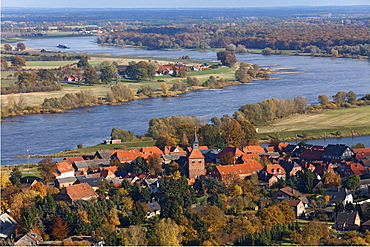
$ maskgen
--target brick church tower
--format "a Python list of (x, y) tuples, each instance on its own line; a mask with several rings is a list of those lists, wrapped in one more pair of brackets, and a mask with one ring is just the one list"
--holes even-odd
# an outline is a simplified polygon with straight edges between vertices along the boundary
[(205, 158), (199, 149), (199, 144), (198, 139), (196, 133), (194, 133), (194, 139), (191, 152), (188, 155), (187, 170), (187, 174), (188, 178), (195, 178), (205, 174)]

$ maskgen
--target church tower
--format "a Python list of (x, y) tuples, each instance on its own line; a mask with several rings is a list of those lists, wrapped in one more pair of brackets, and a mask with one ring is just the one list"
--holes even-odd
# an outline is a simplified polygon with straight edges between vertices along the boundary
[(195, 178), (205, 174), (205, 158), (199, 149), (199, 143), (196, 132), (195, 134), (194, 132), (194, 140), (192, 144), (192, 149), (188, 156), (187, 173), (187, 177), (190, 178)]

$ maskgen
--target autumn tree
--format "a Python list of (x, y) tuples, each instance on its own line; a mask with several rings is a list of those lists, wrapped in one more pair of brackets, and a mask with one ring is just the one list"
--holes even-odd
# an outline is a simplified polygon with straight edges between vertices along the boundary
[(241, 126), (237, 120), (233, 119), (230, 119), (232, 120), (228, 122), (223, 124), (222, 129), (222, 138), (223, 138), (226, 145), (230, 146), (237, 147), (241, 146), (243, 138), (245, 137), (245, 134)]
[(143, 207), (142, 203), (138, 202), (137, 202), (134, 207), (132, 211), (132, 215), (129, 217), (130, 223), (130, 224), (135, 225), (139, 225), (143, 223), (145, 219), (146, 214)]
[(108, 101), (111, 102), (121, 102), (134, 100), (135, 96), (134, 92), (126, 86), (122, 84), (118, 84), (111, 87), (111, 92), (108, 92), (107, 96), (106, 96)]
[(333, 96), (332, 97), (334, 101), (338, 106), (342, 106), (345, 102), (346, 96), (347, 93), (343, 91), (340, 91), (338, 92)]
[(221, 130), (219, 126), (218, 125), (214, 125), (206, 124), (207, 125), (203, 125), (199, 128), (198, 132), (202, 137), (202, 141), (205, 143), (203, 144), (207, 146), (210, 148), (217, 148), (221, 149), (224, 147), (224, 143), (221, 134)]
[(155, 90), (150, 86), (141, 86), (137, 91), (137, 95), (141, 96), (152, 97), (153, 97), (154, 93), (153, 91)]
[(327, 225), (323, 223), (316, 221), (311, 221), (303, 227), (302, 232), (302, 241), (303, 241), (302, 245), (314, 245), (318, 246), (322, 244), (321, 243), (320, 240), (328, 236), (329, 232)]
[(327, 105), (329, 103), (329, 99), (327, 95), (319, 95), (318, 98), (319, 103), (323, 106)]
[(341, 184), (341, 179), (340, 175), (333, 170), (327, 170), (329, 171), (325, 171), (323, 175), (324, 185), (327, 187), (339, 187)]
[(85, 83), (92, 85), (93, 84), (97, 84), (99, 83), (99, 79), (95, 68), (91, 67), (87, 67), (84, 72), (83, 75), (84, 84)]
[(147, 236), (146, 238), (147, 228), (139, 226), (133, 225), (130, 226), (130, 227), (124, 230), (124, 245), (127, 246), (146, 246), (148, 245)]
[(20, 68), (26, 65), (26, 61), (25, 58), (24, 58), (20, 56), (15, 56), (11, 58), (11, 62), (14, 67), (19, 68)]
[(283, 224), (284, 220), (284, 215), (280, 208), (276, 205), (273, 205), (262, 209), (261, 216), (262, 224), (271, 227)]
[(51, 234), (55, 240), (61, 240), (67, 237), (69, 233), (69, 230), (68, 223), (61, 218), (63, 217), (58, 216), (57, 217), (53, 219), (53, 223), (51, 227)]
[(26, 49), (26, 47), (24, 43), (20, 42), (21, 43), (17, 43), (17, 49), (18, 51), (22, 51)]
[(221, 51), (217, 52), (217, 60), (220, 60), (223, 66), (224, 65), (229, 67), (233, 67), (237, 60), (236, 61), (236, 56), (230, 51), (229, 51), (223, 50), (225, 51)]
[(42, 197), (45, 197), (47, 195), (47, 191), (43, 183), (41, 182), (34, 182), (36, 183), (32, 184), (31, 189), (32, 190), (38, 191)]
[(200, 80), (196, 77), (187, 77), (187, 83), (189, 87), (194, 86), (199, 86), (200, 84)]
[(3, 58), (1, 58), (1, 71), (6, 71), (8, 68), (8, 62)]
[(43, 179), (45, 183), (49, 182), (51, 179), (55, 170), (56, 170), (56, 162), (53, 162), (51, 158), (43, 158), (38, 164), (38, 169), (40, 172), (41, 176)]
[(152, 154), (148, 156), (147, 165), (148, 165), (148, 169), (149, 173), (153, 175), (158, 174), (162, 174), (162, 162), (161, 157), (157, 154)]
[(167, 96), (169, 91), (169, 90), (167, 85), (164, 81), (161, 85), (162, 94), (165, 96)]
[(12, 47), (10, 44), (4, 44), (4, 49), (7, 51), (12, 51), (13, 48)]
[(240, 122), (241, 127), (245, 135), (244, 136), (244, 144), (247, 145), (258, 145), (258, 133), (256, 132), (256, 128), (247, 120), (245, 120)]
[[(210, 230), (213, 231), (217, 231), (221, 229), (223, 227), (227, 225), (227, 218), (223, 211), (218, 207), (213, 205), (214, 206), (205, 206), (203, 210), (201, 211), (200, 215), (203, 221), (204, 220), (208, 225)], [(217, 215), (217, 217), (214, 216)]]
[(133, 132), (122, 129), (117, 129), (113, 128), (111, 132), (111, 140), (119, 139), (123, 142), (128, 142), (133, 140), (134, 138), (134, 134)]
[(176, 222), (171, 219), (167, 218), (165, 218), (161, 220), (155, 225), (153, 237), (151, 240), (151, 244), (161, 246), (180, 246), (181, 238), (181, 232), (179, 227), (176, 223)]
[(235, 79), (240, 82), (243, 83), (247, 83), (251, 81), (251, 77), (247, 74), (249, 68), (248, 64), (244, 62), (241, 62), (239, 67), (235, 72)]
[(348, 103), (354, 105), (357, 100), (357, 94), (352, 91), (349, 91), (346, 95), (347, 100), (346, 100)]

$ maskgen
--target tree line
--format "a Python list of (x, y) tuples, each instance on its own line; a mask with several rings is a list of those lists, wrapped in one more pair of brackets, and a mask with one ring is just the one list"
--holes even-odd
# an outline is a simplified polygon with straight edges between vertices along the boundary
[[(275, 21), (268, 21), (264, 20), (254, 25), (248, 25), (242, 24), (234, 26), (230, 25), (214, 24), (204, 25), (196, 27), (190, 27), (183, 25), (179, 25), (170, 27), (166, 26), (154, 27), (129, 28), (121, 32), (109, 33), (102, 35), (97, 38), (98, 43), (104, 44), (143, 46), (153, 49), (176, 49), (180, 48), (191, 49), (227, 48), (231, 49), (231, 45), (239, 47), (241, 51), (246, 51), (242, 48), (253, 49), (260, 49), (269, 48), (277, 50), (303, 50), (310, 46), (314, 46), (325, 52), (330, 53), (332, 48), (336, 50), (340, 53), (345, 53), (356, 54), (352, 51), (361, 47), (360, 52), (355, 52), (359, 55), (368, 56), (369, 52), (369, 48), (367, 44), (370, 33), (369, 29), (357, 24), (349, 24), (345, 25), (333, 23), (320, 24), (314, 23), (278, 23)], [(347, 47), (358, 47), (349, 49)], [(341, 49), (346, 46), (348, 49)]]

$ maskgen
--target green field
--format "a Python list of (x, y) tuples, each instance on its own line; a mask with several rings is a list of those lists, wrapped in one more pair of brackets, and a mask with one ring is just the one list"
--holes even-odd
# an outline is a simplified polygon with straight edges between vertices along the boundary
[(259, 139), (269, 139), (269, 136), (274, 136), (278, 133), (279, 137), (284, 140), (294, 140), (297, 135), (304, 136), (304, 139), (328, 138), (333, 137), (366, 135), (370, 133), (370, 106), (364, 107), (327, 110), (321, 111), (313, 113), (309, 113), (300, 115), (296, 115), (277, 120), (264, 126), (258, 126), (259, 130)]

